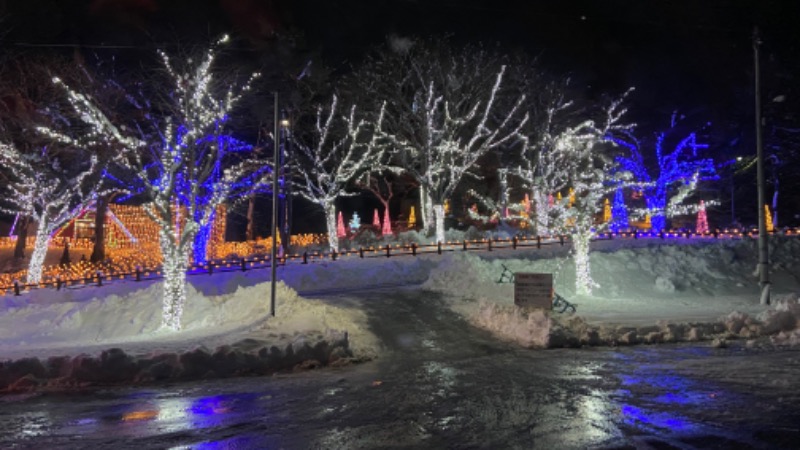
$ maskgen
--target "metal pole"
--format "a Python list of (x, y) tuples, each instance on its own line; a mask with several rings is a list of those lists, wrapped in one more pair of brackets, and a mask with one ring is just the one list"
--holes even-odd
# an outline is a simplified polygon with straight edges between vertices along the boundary
[(289, 113), (287, 116), (288, 123), (284, 130), (284, 145), (282, 153), (284, 173), (284, 182), (283, 186), (285, 207), (284, 208), (284, 232), (287, 237), (284, 250), (288, 252), (292, 231), (292, 204), (293, 200), (292, 183), (292, 172), (291, 165), (287, 168), (287, 161), (291, 163), (292, 153), (292, 133), (293, 119)]
[(770, 297), (769, 260), (768, 247), (768, 237), (766, 227), (766, 220), (764, 208), (766, 204), (766, 194), (764, 170), (764, 161), (762, 135), (761, 101), (760, 96), (760, 79), (759, 50), (760, 40), (757, 26), (753, 35), (754, 63), (755, 99), (755, 114), (757, 161), (758, 218), (759, 229), (758, 254), (759, 283), (762, 290), (760, 300), (761, 305), (770, 305)]
[(283, 112), (280, 112), (280, 118), (278, 132), (278, 138), (277, 150), (278, 148), (277, 166), (281, 168), (278, 172), (279, 176), (279, 190), (283, 195), (278, 196), (277, 234), (280, 238), (283, 249), (287, 248), (287, 238), (285, 232), (285, 197), (286, 193), (284, 189), (285, 185), (284, 162), (284, 154), (283, 150), (285, 126), (285, 119), (283, 116)]
[(279, 110), (278, 93), (274, 93), (274, 123), (273, 146), (273, 169), (272, 173), (273, 177), (272, 190), (272, 211), (271, 234), (272, 238), (270, 266), (271, 264), (271, 280), (270, 315), (275, 317), (276, 288), (277, 250), (276, 234), (278, 219), (278, 197), (279, 185), (278, 181), (279, 167)]

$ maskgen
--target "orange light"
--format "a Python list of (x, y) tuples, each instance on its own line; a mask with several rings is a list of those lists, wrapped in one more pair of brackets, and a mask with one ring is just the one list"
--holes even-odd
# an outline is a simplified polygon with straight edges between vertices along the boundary
[(150, 420), (155, 419), (158, 415), (158, 411), (152, 410), (146, 410), (142, 411), (135, 411), (128, 413), (124, 414), (122, 418), (123, 421), (129, 421)]

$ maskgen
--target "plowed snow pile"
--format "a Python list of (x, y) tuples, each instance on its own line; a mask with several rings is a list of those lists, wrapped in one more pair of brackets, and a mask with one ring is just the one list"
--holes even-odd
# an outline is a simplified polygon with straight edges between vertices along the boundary
[[(593, 278), (598, 285), (589, 296), (576, 296), (574, 286), (574, 267), (566, 250), (510, 250), (488, 253), (450, 253), (432, 272), (424, 287), (447, 294), (454, 308), (480, 327), (488, 329), (505, 338), (529, 347), (548, 347), (570, 345), (623, 344), (715, 339), (722, 344), (728, 338), (771, 335), (776, 343), (797, 343), (800, 335), (797, 330), (800, 259), (800, 239), (793, 237), (776, 237), (771, 240), (772, 284), (772, 307), (759, 306), (759, 288), (755, 274), (757, 249), (754, 240), (732, 241), (605, 241), (592, 243), (591, 264)], [(498, 283), (506, 267), (510, 272), (554, 273), (555, 291), (577, 305), (576, 314), (524, 310), (513, 305), (513, 283)]]
[(101, 286), (80, 286), (62, 290), (40, 289), (0, 298), (0, 390), (15, 391), (40, 387), (61, 389), (89, 384), (124, 383), (163, 379), (190, 379), (251, 374), (265, 374), (375, 358), (381, 352), (381, 343), (368, 328), (366, 314), (356, 305), (340, 305), (310, 298), (314, 294), (339, 293), (352, 289), (403, 284), (419, 284), (426, 279), (434, 263), (424, 258), (363, 259), (351, 255), (335, 261), (317, 261), (307, 265), (295, 264), (278, 268), (275, 317), (271, 317), (269, 271), (265, 269), (190, 275), (181, 332), (161, 330), (161, 281), (113, 282)]

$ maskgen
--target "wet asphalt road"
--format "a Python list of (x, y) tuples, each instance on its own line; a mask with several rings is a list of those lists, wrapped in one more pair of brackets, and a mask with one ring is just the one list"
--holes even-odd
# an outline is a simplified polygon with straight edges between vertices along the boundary
[(720, 448), (799, 448), (800, 436), (800, 350), (713, 349), (705, 345), (543, 350), (525, 350), (495, 339), (465, 323), (432, 294), (423, 295), (412, 289), (394, 289), (325, 297), (333, 303), (363, 305), (370, 315), (371, 325), (389, 350), (380, 359), (356, 366), (269, 377), (214, 380), (190, 383), (108, 388), (65, 394), (29, 394), (0, 397), (0, 448), (285, 448), (289, 449), (424, 448), (566, 448)]

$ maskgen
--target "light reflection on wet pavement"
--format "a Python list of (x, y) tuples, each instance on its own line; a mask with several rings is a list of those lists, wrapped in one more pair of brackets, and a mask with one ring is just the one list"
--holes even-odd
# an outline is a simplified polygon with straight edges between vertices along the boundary
[[(800, 375), (800, 351), (788, 350), (713, 349), (703, 345), (588, 349), (526, 350), (496, 340), (462, 322), (431, 295), (399, 290), (348, 295), (363, 299), (373, 328), (386, 344), (388, 353), (378, 360), (357, 366), (259, 378), (239, 378), (153, 386), (98, 389), (81, 393), (0, 396), (0, 447), (5, 448), (354, 448), (795, 448), (800, 436), (800, 396), (793, 381)], [(772, 379), (777, 367), (781, 380)]]

